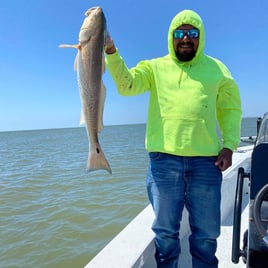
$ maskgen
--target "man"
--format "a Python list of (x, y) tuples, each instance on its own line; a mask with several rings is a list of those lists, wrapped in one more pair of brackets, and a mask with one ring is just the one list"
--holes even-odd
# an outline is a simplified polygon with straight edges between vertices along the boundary
[[(155, 256), (158, 268), (177, 268), (180, 250), (179, 231), (183, 208), (186, 207), (189, 213), (189, 222), (191, 230), (189, 242), (193, 268), (218, 268), (218, 261), (215, 255), (217, 244), (216, 240), (220, 233), (220, 209), (222, 172), (232, 165), (232, 151), (238, 146), (240, 137), (241, 106), (238, 88), (227, 68), (218, 60), (204, 54), (205, 33), (203, 23), (199, 15), (190, 10), (184, 10), (176, 15), (170, 25), (168, 33), (168, 55), (158, 58), (139, 62), (136, 67), (128, 69), (110, 37), (106, 44), (106, 63), (111, 75), (115, 82), (119, 92), (123, 95), (134, 95), (149, 91), (150, 95), (148, 118), (146, 132), (146, 148), (149, 152), (150, 162), (147, 178), (147, 187), (149, 199), (154, 210), (155, 218), (152, 228), (155, 233)], [(221, 132), (221, 140), (217, 134), (217, 123)]]

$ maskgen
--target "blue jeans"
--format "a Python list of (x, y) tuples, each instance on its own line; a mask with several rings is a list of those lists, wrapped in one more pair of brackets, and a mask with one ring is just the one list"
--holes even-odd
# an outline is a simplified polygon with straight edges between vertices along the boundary
[(192, 256), (192, 268), (218, 268), (218, 261), (215, 255), (217, 244), (216, 240), (220, 233), (220, 207), (221, 193), (222, 173), (215, 165), (216, 157), (183, 157), (162, 153), (154, 152), (149, 154), (150, 158), (150, 164), (147, 177), (147, 188), (149, 199), (155, 212), (155, 220), (152, 226), (155, 236), (155, 257), (158, 268), (177, 268), (179, 255), (181, 250), (179, 237), (180, 223), (184, 206), (186, 207), (189, 213), (189, 222), (191, 230), (191, 234), (189, 238), (190, 251)]

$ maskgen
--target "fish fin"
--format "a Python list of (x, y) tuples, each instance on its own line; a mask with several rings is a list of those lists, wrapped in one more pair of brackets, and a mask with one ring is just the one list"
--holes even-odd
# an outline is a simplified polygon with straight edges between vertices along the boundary
[[(79, 50), (81, 50), (81, 46), (80, 44), (72, 45), (66, 44), (63, 44), (59, 45), (59, 48), (75, 48)], [(78, 57), (78, 53), (77, 53), (74, 63), (74, 70), (77, 71)]]
[(85, 119), (83, 110), (81, 110), (80, 119), (79, 125), (80, 123), (80, 125), (84, 125), (85, 123)]
[(63, 44), (59, 45), (59, 48), (75, 48), (80, 50), (81, 49), (81, 45), (79, 44), (74, 45), (66, 44)]
[(77, 54), (74, 61), (74, 71), (77, 71), (78, 69), (78, 55), (79, 57), (78, 52)]
[(103, 118), (104, 106), (106, 95), (106, 89), (102, 81), (101, 81), (100, 98), (99, 106), (98, 117), (98, 132), (101, 132), (104, 126), (103, 122)]
[(99, 144), (97, 144), (95, 148), (91, 148), (89, 151), (87, 166), (87, 172), (89, 172), (97, 170), (105, 170), (112, 174), (112, 171), (108, 162)]

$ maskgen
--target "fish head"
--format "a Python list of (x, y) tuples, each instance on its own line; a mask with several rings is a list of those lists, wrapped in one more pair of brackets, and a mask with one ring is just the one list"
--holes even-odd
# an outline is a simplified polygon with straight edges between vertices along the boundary
[(80, 44), (81, 44), (90, 40), (90, 38), (99, 32), (103, 33), (106, 29), (106, 20), (103, 11), (101, 7), (93, 7), (89, 9), (85, 12), (85, 14), (86, 18), (85, 18), (80, 30), (79, 35), (79, 40)]

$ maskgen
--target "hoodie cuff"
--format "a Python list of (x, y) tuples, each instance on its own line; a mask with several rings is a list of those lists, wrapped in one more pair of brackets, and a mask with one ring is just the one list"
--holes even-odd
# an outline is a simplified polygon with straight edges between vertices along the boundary
[(104, 53), (105, 55), (106, 62), (107, 61), (110, 63), (117, 60), (119, 57), (120, 59), (120, 55), (118, 49), (119, 48), (116, 48), (116, 52), (111, 54)]

